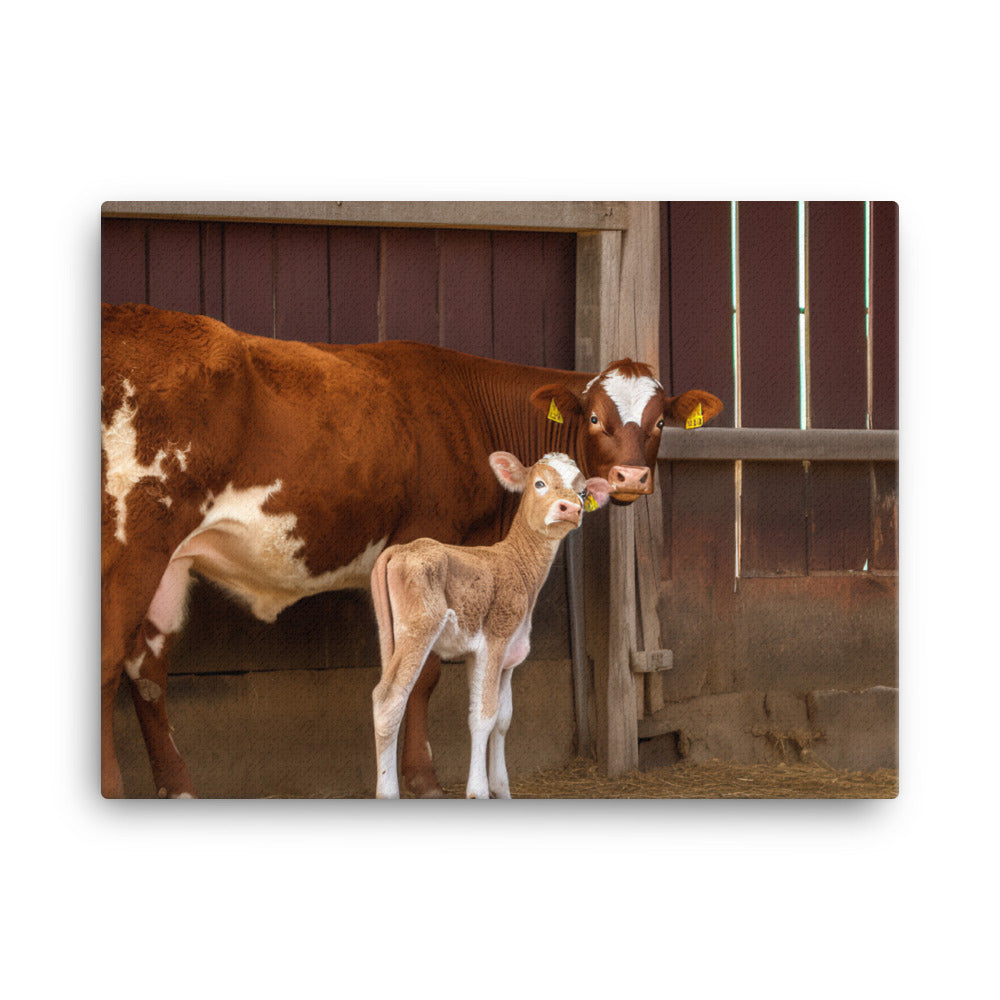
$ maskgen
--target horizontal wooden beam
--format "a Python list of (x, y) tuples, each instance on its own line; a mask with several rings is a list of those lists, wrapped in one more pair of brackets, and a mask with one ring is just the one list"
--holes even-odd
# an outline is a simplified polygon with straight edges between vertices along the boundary
[(266, 222), (323, 225), (541, 230), (579, 232), (627, 229), (629, 222), (629, 202), (513, 201), (338, 202), (334, 201), (266, 202), (216, 201), (155, 201), (141, 202), (107, 201), (102, 206), (102, 217), (221, 221)]
[(841, 461), (898, 461), (898, 430), (783, 429), (761, 428), (701, 428), (693, 431), (671, 429), (663, 431), (658, 456), (660, 460)]

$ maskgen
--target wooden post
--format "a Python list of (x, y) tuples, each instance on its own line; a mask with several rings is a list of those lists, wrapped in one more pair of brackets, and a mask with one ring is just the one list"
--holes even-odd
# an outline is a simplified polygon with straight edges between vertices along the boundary
[[(642, 602), (643, 646), (648, 652), (659, 649), (658, 586), (662, 524), (660, 496), (655, 494), (628, 507), (612, 507), (609, 513), (609, 543), (601, 552), (601, 533), (590, 530), (584, 540), (589, 583), (600, 583), (601, 605), (588, 604), (587, 629), (588, 645), (596, 661), (598, 748), (603, 772), (617, 777), (638, 767), (638, 719), (643, 709), (644, 676), (632, 673), (632, 653), (637, 647), (638, 600)], [(628, 356), (657, 368), (659, 353), (659, 207), (657, 202), (629, 203), (627, 225), (623, 232), (581, 233), (577, 245), (577, 369), (596, 372), (612, 361)], [(655, 673), (650, 677), (652, 710), (661, 679)], [(639, 543), (639, 597), (636, 589), (637, 522)]]

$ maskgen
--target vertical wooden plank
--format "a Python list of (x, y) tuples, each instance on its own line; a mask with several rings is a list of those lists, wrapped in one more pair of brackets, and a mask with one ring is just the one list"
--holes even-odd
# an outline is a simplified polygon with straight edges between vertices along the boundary
[(796, 202), (740, 202), (738, 206), (739, 256), (739, 290), (741, 361), (741, 425), (747, 427), (799, 427), (799, 394), (798, 213)]
[(201, 246), (199, 222), (156, 220), (148, 225), (148, 265), (149, 303), (155, 307), (197, 314), (201, 307)]
[[(629, 223), (623, 241), (616, 345), (611, 353), (616, 357), (629, 356), (649, 365), (659, 375), (660, 270), (660, 205), (655, 202), (635, 202), (630, 204)], [(636, 611), (642, 626), (640, 643), (636, 635), (637, 625), (633, 624), (633, 641), (630, 648), (657, 651), (662, 648), (659, 613), (659, 573), (663, 540), (662, 483), (657, 483), (657, 489), (652, 495), (632, 505), (638, 601)], [(661, 678), (658, 674), (635, 677), (637, 715), (641, 717), (647, 704), (651, 711), (658, 711), (663, 705)], [(612, 575), (612, 593), (617, 593), (620, 587)], [(612, 574), (616, 572), (613, 560)], [(637, 766), (637, 756), (632, 766)]]
[(807, 571), (807, 515), (806, 478), (801, 463), (744, 461), (742, 468), (741, 520), (741, 577), (795, 575), (804, 576)]
[(702, 388), (720, 397), (726, 409), (713, 420), (713, 426), (734, 427), (734, 391), (732, 345), (733, 302), (732, 298), (730, 206), (728, 202), (671, 202), (670, 207), (670, 278), (671, 391), (675, 394), (693, 388)]
[(202, 298), (199, 312), (222, 321), (224, 313), (223, 242), (223, 223), (207, 222), (200, 225), (201, 241), (201, 280)]
[(329, 227), (329, 274), (331, 333), (331, 342), (337, 344), (373, 343), (379, 340), (379, 322), (378, 318), (380, 233), (378, 229), (358, 227)]
[(276, 227), (276, 275), (275, 328), (277, 337), (286, 340), (327, 343), (330, 339), (329, 304), (329, 266), (327, 248), (327, 228), (318, 226), (281, 225)]
[(862, 571), (870, 560), (871, 513), (870, 468), (866, 463), (811, 463), (808, 481), (810, 517), (809, 572)]
[(492, 324), (492, 257), (491, 234), (486, 231), (460, 230), (443, 230), (440, 234), (440, 303), (441, 345), (483, 357), (493, 357)]
[[(809, 202), (807, 220), (807, 279), (810, 368), (811, 424), (815, 427), (863, 429), (866, 425), (867, 403), (867, 351), (865, 301), (864, 203), (860, 202)], [(871, 519), (870, 496), (870, 470), (862, 464), (838, 463), (814, 463), (810, 465), (808, 491), (811, 518), (808, 560), (809, 572), (861, 570), (870, 556)]]
[(542, 241), (540, 233), (500, 231), (493, 234), (494, 351), (496, 359), (530, 365), (544, 365), (544, 279)]
[(867, 355), (865, 301), (864, 208), (863, 202), (809, 202), (808, 207), (807, 239), (808, 269), (808, 329), (810, 358), (811, 426), (819, 428), (864, 428), (866, 424), (867, 396)]
[(609, 611), (608, 662), (606, 701), (608, 706), (606, 771), (609, 777), (620, 776), (636, 768), (638, 763), (637, 697), (642, 681), (631, 673), (630, 651), (635, 645), (636, 604), (634, 511), (632, 505), (624, 508), (613, 508), (610, 512), (610, 537), (609, 556), (611, 579)]
[[(735, 573), (735, 502), (733, 462), (673, 462), (671, 478), (671, 584), (665, 595), (666, 646), (674, 650), (674, 668), (663, 675), (664, 696), (671, 700), (696, 696), (717, 668), (712, 659), (713, 637), (731, 607)], [(726, 407), (711, 426), (734, 426), (734, 412), (731, 210), (728, 202), (671, 202), (669, 208), (669, 273), (665, 282), (669, 295), (671, 392), (700, 388), (716, 394)]]
[(674, 651), (674, 668), (662, 674), (664, 697), (671, 702), (729, 689), (734, 667), (731, 654), (731, 626), (734, 603), (735, 551), (733, 532), (735, 509), (732, 462), (680, 461), (673, 463), (672, 490), (673, 579), (664, 589), (665, 645)]
[(384, 229), (381, 233), (381, 283), (380, 301), (383, 312), (380, 318), (380, 339), (416, 341), (435, 345), (439, 343), (438, 290), (438, 233), (430, 229)]
[(576, 370), (595, 374), (601, 370), (601, 341), (607, 330), (612, 330), (617, 322), (618, 308), (618, 276), (620, 268), (622, 239), (619, 231), (607, 231), (589, 234), (578, 234), (576, 246)]
[(872, 557), (870, 569), (888, 571), (898, 571), (898, 467), (896, 463), (873, 463), (873, 473), (874, 487)]
[(101, 301), (111, 304), (147, 303), (146, 272), (146, 220), (118, 219), (101, 219)]
[(274, 337), (273, 226), (264, 224), (226, 223), (224, 233), (223, 279), (224, 283), (224, 322), (237, 330), (263, 336)]
[(873, 220), (871, 229), (872, 261), (871, 319), (873, 364), (873, 402), (872, 427), (878, 429), (898, 429), (898, 205), (894, 202), (874, 202), (873, 207)]
[(575, 362), (574, 327), (576, 292), (576, 238), (574, 234), (556, 233), (544, 233), (542, 237), (544, 280), (544, 366), (565, 369), (573, 369)]
[[(738, 254), (741, 427), (799, 427), (800, 420), (799, 310), (798, 299), (798, 208), (795, 202), (739, 202), (738, 207)], [(806, 573), (806, 508), (805, 471), (800, 463), (747, 462), (742, 466), (741, 547), (741, 576), (802, 574)]]
[(671, 248), (670, 229), (671, 203), (663, 200), (659, 203), (660, 279), (660, 316), (659, 320), (660, 336), (659, 350), (660, 354), (659, 364), (660, 380), (666, 386), (673, 386), (672, 361), (671, 305), (672, 301), (671, 276)]

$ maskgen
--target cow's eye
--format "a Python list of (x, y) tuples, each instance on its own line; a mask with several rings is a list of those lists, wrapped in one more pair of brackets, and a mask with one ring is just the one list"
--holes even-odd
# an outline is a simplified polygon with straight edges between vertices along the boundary
[(596, 415), (597, 414), (592, 414), (591, 419), (590, 417), (590, 422), (595, 425), (599, 423), (599, 421)]
[(658, 429), (662, 429), (664, 426), (664, 421), (665, 420), (661, 419), (657, 422), (656, 427)]
[(534, 484), (537, 491), (541, 493), (546, 491), (547, 487), (545, 482), (541, 480), (536, 480)]

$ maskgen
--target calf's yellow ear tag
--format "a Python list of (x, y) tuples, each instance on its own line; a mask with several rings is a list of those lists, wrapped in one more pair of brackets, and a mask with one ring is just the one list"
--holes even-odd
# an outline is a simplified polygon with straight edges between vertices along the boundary
[(702, 404), (698, 403), (695, 408), (686, 420), (685, 429), (691, 429), (703, 426), (704, 422)]
[(599, 509), (599, 504), (592, 494), (588, 493), (584, 503), (584, 511), (591, 512)]
[(550, 399), (550, 405), (547, 416), (549, 420), (562, 424), (564, 422), (563, 417), (556, 404), (554, 399)]

